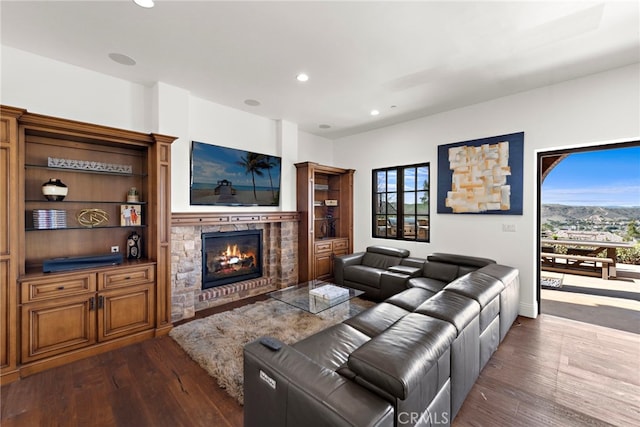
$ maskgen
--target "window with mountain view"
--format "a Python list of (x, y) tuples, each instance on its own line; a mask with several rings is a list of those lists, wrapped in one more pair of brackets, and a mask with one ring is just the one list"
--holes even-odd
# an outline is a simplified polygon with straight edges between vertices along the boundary
[(399, 166), (372, 170), (373, 206), (373, 225), (372, 236), (378, 238), (429, 242), (430, 235), (429, 206), (429, 163), (424, 163), (415, 165)]

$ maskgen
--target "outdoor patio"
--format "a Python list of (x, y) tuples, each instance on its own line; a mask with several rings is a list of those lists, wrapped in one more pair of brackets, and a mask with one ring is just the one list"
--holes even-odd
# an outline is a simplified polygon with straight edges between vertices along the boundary
[(541, 278), (561, 279), (561, 285), (558, 289), (541, 288), (541, 313), (575, 320), (640, 334), (640, 266), (617, 263), (617, 277), (604, 280), (600, 278), (572, 274), (552, 272), (541, 270)]

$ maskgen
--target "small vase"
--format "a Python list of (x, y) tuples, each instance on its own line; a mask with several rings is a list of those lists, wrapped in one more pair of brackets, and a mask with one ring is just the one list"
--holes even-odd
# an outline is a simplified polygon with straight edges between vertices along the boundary
[(50, 201), (61, 201), (65, 198), (68, 193), (68, 189), (66, 185), (58, 179), (52, 178), (50, 180), (42, 185), (42, 192), (45, 198)]

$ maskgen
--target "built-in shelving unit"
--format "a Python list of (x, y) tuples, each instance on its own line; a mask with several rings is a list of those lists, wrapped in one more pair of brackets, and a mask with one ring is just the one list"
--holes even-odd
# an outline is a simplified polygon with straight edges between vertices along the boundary
[(299, 230), (299, 278), (301, 282), (316, 279), (322, 279), (327, 280), (333, 278), (333, 260), (335, 256), (351, 253), (353, 248), (353, 178), (354, 170), (332, 167), (311, 162), (297, 163), (297, 208), (301, 215), (301, 220)]
[[(1, 106), (3, 162), (2, 187), (11, 196), (0, 204), (1, 214), (10, 220), (2, 223), (2, 233), (12, 237), (5, 242), (7, 256), (3, 259), (2, 292), (2, 382), (161, 334), (167, 333), (171, 327), (170, 270), (171, 266), (170, 145), (175, 138), (156, 134), (146, 134), (30, 113), (23, 109)], [(49, 273), (44, 272), (43, 263), (55, 259), (78, 259), (111, 253), (116, 249), (123, 254), (123, 261), (115, 265), (106, 264), (84, 268), (72, 267)], [(64, 200), (49, 201), (42, 195), (42, 184), (53, 178), (61, 180), (69, 188)], [(142, 257), (127, 260), (127, 242), (133, 231), (142, 239)], [(140, 201), (127, 202), (127, 194), (132, 186), (139, 190)], [(60, 159), (72, 162), (71, 167), (58, 167)], [(133, 224), (128, 213), (134, 214)]]

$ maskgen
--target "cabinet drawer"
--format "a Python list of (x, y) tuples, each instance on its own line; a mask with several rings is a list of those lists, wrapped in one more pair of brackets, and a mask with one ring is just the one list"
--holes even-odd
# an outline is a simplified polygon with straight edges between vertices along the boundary
[(333, 249), (336, 250), (344, 250), (348, 249), (348, 240), (344, 239), (345, 240), (337, 240), (333, 242)]
[(25, 303), (81, 294), (96, 291), (96, 285), (95, 274), (85, 274), (65, 275), (59, 275), (43, 278), (28, 280), (21, 281), (21, 303)]
[(327, 252), (331, 252), (332, 246), (332, 245), (331, 241), (327, 241), (325, 242), (321, 242), (315, 243), (315, 252), (318, 253)]
[(147, 265), (145, 266), (133, 267), (107, 271), (99, 273), (98, 282), (98, 286), (99, 290), (119, 288), (151, 282), (155, 280), (155, 269), (153, 265)]

